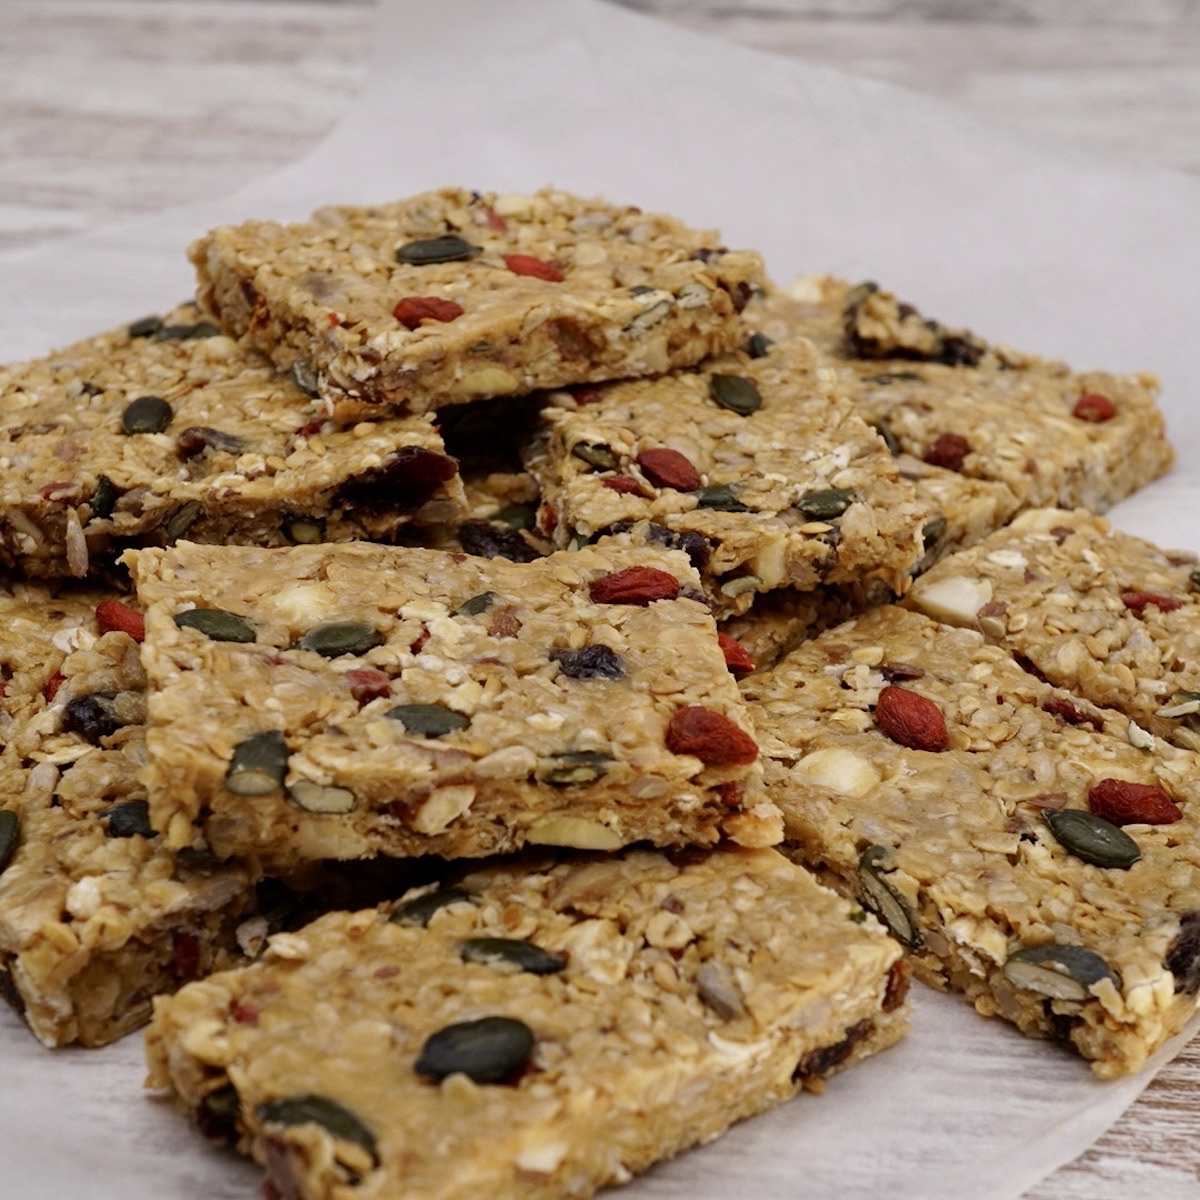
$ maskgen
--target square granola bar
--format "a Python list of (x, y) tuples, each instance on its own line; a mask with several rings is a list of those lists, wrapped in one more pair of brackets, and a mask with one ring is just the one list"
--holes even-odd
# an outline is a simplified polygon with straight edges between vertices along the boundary
[(989, 344), (968, 331), (949, 329), (872, 283), (854, 286), (826, 277), (806, 277), (749, 308), (746, 315), (763, 337), (785, 338), (801, 334), (811, 337), (836, 375), (836, 385), (865, 420), (879, 428), (895, 450), (972, 478), (1006, 486), (1021, 507), (1055, 505), (1102, 511), (1166, 471), (1174, 459), (1157, 402), (1158, 380), (1150, 374), (1119, 375), (1098, 371), (1075, 372), (1063, 364)]
[(907, 967), (898, 945), (874, 922), (772, 850), (689, 853), (679, 864), (662, 854), (638, 849), (623, 855), (494, 867), (471, 874), (454, 886), (410, 895), (393, 908), (327, 916), (294, 935), (276, 936), (261, 964), (194, 984), (158, 1006), (148, 1039), (151, 1086), (168, 1089), (206, 1133), (226, 1137), (264, 1166), (269, 1194), (327, 1200), (347, 1195), (470, 1198), (481, 1196), (589, 1196), (717, 1134), (899, 1039), (906, 1026)]
[(1031, 510), (971, 549), (942, 561), (913, 591), (911, 605), (940, 621), (977, 628), (991, 641), (1018, 655), (1050, 682), (1078, 693), (1093, 703), (1119, 709), (1130, 718), (1129, 738), (1150, 747), (1156, 737), (1200, 751), (1200, 563), (1195, 553), (1163, 550), (1147, 541), (1112, 528), (1108, 521), (1085, 511)]
[(56, 595), (44, 586), (16, 584), (0, 592), (0, 665), (5, 681), (0, 707), (4, 748), (0, 758), (0, 993), (11, 1001), (44, 1045), (106, 1045), (147, 1021), (152, 997), (213, 970), (241, 963), (251, 943), (268, 929), (258, 910), (253, 866), (167, 852), (148, 824), (145, 792), (137, 777), (144, 759), (144, 679), (134, 638), (141, 616), (108, 591), (89, 589)]
[(762, 745), (767, 791), (784, 812), (787, 851), (875, 911), (911, 950), (915, 974), (933, 986), (961, 991), (981, 1014), (1002, 1016), (1028, 1034), (1067, 1041), (1104, 1077), (1140, 1070), (1152, 1052), (1184, 1025), (1200, 1003), (1200, 777), (1195, 753), (1162, 743), (1147, 751), (1129, 743), (1125, 718), (1044, 683), (975, 631), (942, 625), (902, 608), (885, 605), (797, 647), (772, 671), (747, 677), (742, 684)]
[(382, 413), (421, 412), (458, 402), (615, 378), (657, 374), (731, 347), (738, 334), (735, 315), (763, 280), (758, 254), (724, 249), (714, 234), (695, 231), (674, 218), (546, 189), (530, 195), (480, 193), (448, 187), (388, 205), (322, 208), (309, 222), (286, 226), (259, 221), (215, 230), (192, 246), (201, 302), (230, 333), (246, 338), (286, 370), (299, 364), (314, 377), (334, 416), (344, 421)]
[(278, 545), (325, 540), (389, 540), (408, 522), (445, 522), (462, 514), (464, 501), (456, 461), (446, 453), (430, 417), (415, 417), (347, 427), (336, 424), (313, 401), (305, 375), (281, 376), (258, 353), (244, 350), (189, 306), (81, 341), (45, 358), (0, 369), (0, 564), (37, 576), (78, 576), (102, 572), (128, 545), (167, 544), (185, 535), (192, 541)]
[(899, 591), (921, 552), (923, 513), (879, 436), (832, 393), (812, 345), (799, 337), (761, 351), (744, 351), (707, 362), (703, 368), (649, 380), (614, 383), (573, 394), (557, 393), (542, 414), (543, 430), (530, 449), (527, 463), (543, 494), (542, 526), (561, 546), (611, 535), (685, 548), (701, 571), (707, 591), (720, 616), (745, 611), (756, 595), (786, 586), (809, 591), (821, 585), (877, 580)]
[(153, 823), (173, 848), (205, 844), (218, 854), (254, 854), (278, 868), (302, 860), (394, 855), (478, 856), (534, 843), (610, 850), (643, 838), (659, 844), (714, 844), (722, 831), (747, 844), (768, 845), (779, 837), (777, 812), (760, 802), (757, 747), (695, 574), (682, 553), (592, 548), (521, 563), (428, 550), (354, 544), (270, 549), (184, 545), (127, 554), (146, 613), (144, 660), (150, 680), (147, 782)]

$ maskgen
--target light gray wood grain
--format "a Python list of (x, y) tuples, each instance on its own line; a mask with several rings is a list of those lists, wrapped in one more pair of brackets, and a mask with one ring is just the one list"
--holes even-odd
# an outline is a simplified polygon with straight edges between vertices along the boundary
[[(222, 193), (312, 147), (347, 109), (364, 77), (374, 16), (371, 4), (174, 0), (5, 0), (0, 45), (0, 248), (37, 244), (102, 221)], [(810, 18), (835, 6), (797, 2), (791, 14), (773, 6), (728, 3), (723, 15), (691, 8), (662, 15), (703, 32), (888, 80), (956, 103), (984, 117), (1128, 162), (1154, 162), (1200, 174), (1200, 32), (1194, 0), (1157, 0), (1143, 9), (1139, 25), (1001, 23), (916, 20), (947, 6), (880, 1), (837, 6), (861, 19)], [(1143, 1096), (1091, 1150), (1028, 1193), (1027, 1200), (1169, 1200), (1200, 1195), (1200, 1044), (1194, 1043), (1153, 1081)], [(1115, 13), (1116, 4), (1061, 1), (1052, 15)], [(1013, 0), (992, 12), (1011, 18), (1032, 7)], [(330, 197), (352, 200), (331, 180)]]

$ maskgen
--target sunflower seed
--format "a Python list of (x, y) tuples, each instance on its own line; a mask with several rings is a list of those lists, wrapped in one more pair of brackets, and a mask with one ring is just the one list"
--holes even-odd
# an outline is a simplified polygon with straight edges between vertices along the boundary
[(307, 545), (324, 543), (325, 537), (325, 523), (323, 518), (298, 516), (285, 518), (282, 525), (283, 531), (290, 540), (298, 544)]
[(289, 798), (300, 808), (309, 812), (325, 814), (345, 814), (354, 810), (358, 804), (355, 794), (347, 788), (322, 785), (309, 780), (300, 779), (288, 787)]

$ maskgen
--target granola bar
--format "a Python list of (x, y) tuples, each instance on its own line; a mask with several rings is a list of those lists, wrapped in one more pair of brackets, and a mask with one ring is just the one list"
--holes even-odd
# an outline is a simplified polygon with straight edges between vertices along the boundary
[(853, 287), (839, 280), (810, 276), (796, 282), (789, 293), (776, 292), (747, 312), (762, 337), (788, 338), (798, 333), (811, 337), (836, 375), (836, 387), (851, 399), (863, 419), (878, 427), (896, 450), (972, 478), (1005, 485), (1021, 507), (1054, 505), (1102, 511), (1166, 471), (1174, 459), (1157, 402), (1158, 380), (1148, 373), (1126, 376), (1096, 371), (1074, 372), (1064, 364), (988, 344), (967, 331), (953, 330), (925, 317), (873, 283)]
[(169, 1089), (204, 1131), (228, 1138), (263, 1165), (269, 1194), (319, 1200), (348, 1196), (454, 1200), (486, 1196), (587, 1197), (719, 1133), (897, 1040), (904, 1030), (907, 967), (895, 942), (875, 924), (774, 851), (721, 850), (677, 864), (656, 852), (481, 870), (452, 888), (412, 895), (393, 908), (327, 916), (295, 935), (276, 936), (261, 964), (197, 983), (158, 1005), (148, 1039), (151, 1086)]
[(762, 280), (760, 257), (749, 251), (726, 251), (712, 234), (693, 231), (674, 218), (545, 189), (532, 195), (499, 195), (449, 187), (392, 204), (321, 209), (308, 223), (285, 226), (261, 221), (217, 229), (192, 246), (202, 303), (230, 333), (245, 337), (286, 370), (299, 363), (312, 372), (334, 416), (345, 421), (383, 412), (417, 412), (466, 401), (601, 380), (660, 373), (730, 347), (738, 334), (734, 315)]
[(813, 347), (804, 339), (793, 339), (757, 354), (745, 351), (706, 363), (703, 370), (596, 387), (583, 396), (560, 393), (542, 414), (544, 430), (529, 451), (528, 466), (543, 492), (542, 527), (562, 546), (612, 533), (688, 549), (720, 616), (745, 611), (756, 595), (786, 586), (808, 591), (825, 584), (878, 580), (898, 590), (920, 554), (924, 516), (879, 437), (846, 404), (830, 394)]
[(267, 930), (256, 908), (256, 873), (249, 864), (221, 863), (199, 856), (177, 859), (165, 850), (148, 825), (145, 793), (136, 777), (144, 758), (144, 677), (129, 627), (140, 618), (111, 593), (93, 589), (56, 596), (43, 586), (19, 584), (0, 592), (0, 666), (6, 679), (0, 707), (4, 747), (0, 760), (0, 988), (47, 1047), (76, 1042), (95, 1047), (115, 1040), (147, 1021), (152, 996), (203, 974), (243, 961), (243, 948)]
[(429, 417), (413, 417), (343, 428), (330, 420), (296, 381), (312, 386), (299, 371), (295, 379), (278, 375), (264, 358), (237, 345), (189, 306), (76, 343), (46, 358), (0, 369), (0, 564), (37, 576), (80, 576), (105, 568), (127, 545), (168, 543), (185, 534), (191, 541), (277, 545), (320, 540), (391, 539), (405, 523), (450, 521), (462, 514), (463, 496), (457, 470)]
[(919, 582), (911, 604), (937, 619), (978, 629), (990, 640), (1021, 656), (1052, 683), (1078, 693), (1094, 703), (1118, 709), (1130, 718), (1129, 738), (1149, 744), (1157, 737), (1200, 751), (1200, 571), (1195, 553), (1162, 550), (1146, 540), (1113, 529), (1108, 521), (1082, 510), (1068, 511), (1032, 510), (970, 550), (947, 559)]
[(1053, 687), (1026, 671), (975, 631), (946, 626), (897, 606), (879, 607), (796, 648), (774, 671), (749, 676), (741, 683), (759, 731), (768, 791), (784, 812), (787, 850), (874, 910), (909, 947), (917, 977), (937, 987), (961, 991), (981, 1014), (1002, 1016), (1030, 1035), (1067, 1040), (1104, 1077), (1134, 1071), (1197, 1010), (1200, 975), (1200, 776), (1195, 753), (1161, 743), (1148, 751), (1129, 744), (1124, 718)]
[(694, 573), (682, 554), (590, 549), (519, 563), (411, 548), (334, 545), (273, 550), (181, 544), (170, 550), (143, 550), (127, 554), (146, 613), (145, 665), (151, 681), (146, 779), (153, 823), (173, 849), (205, 843), (219, 855), (257, 853), (276, 868), (307, 859), (400, 855), (478, 856), (535, 843), (610, 850), (633, 841), (712, 844), (722, 830), (749, 845), (778, 839), (778, 815), (757, 796), (757, 750)]

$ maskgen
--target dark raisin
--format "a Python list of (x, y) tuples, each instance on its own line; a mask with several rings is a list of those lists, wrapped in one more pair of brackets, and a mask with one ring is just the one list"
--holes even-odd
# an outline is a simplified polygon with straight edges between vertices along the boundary
[(1179, 931), (1169, 948), (1163, 964), (1175, 976), (1175, 991), (1193, 994), (1200, 990), (1200, 910), (1191, 910), (1181, 915)]
[(116, 489), (112, 482), (106, 475), (100, 474), (97, 478), (90, 500), (91, 513), (92, 519), (107, 519), (112, 516), (118, 497)]
[(78, 734), (93, 745), (99, 745), (102, 739), (112, 735), (125, 724), (117, 712), (115, 702), (116, 694), (111, 692), (98, 692), (76, 698), (67, 703), (62, 717), (65, 729)]
[(814, 1078), (822, 1078), (844, 1063), (850, 1056), (856, 1045), (874, 1031), (874, 1023), (869, 1020), (863, 1020), (848, 1029), (844, 1038), (837, 1043), (811, 1051), (803, 1055), (793, 1073), (793, 1081), (799, 1081)]
[(584, 680), (597, 679), (617, 680), (624, 677), (625, 672), (621, 656), (607, 645), (595, 644), (576, 649), (552, 649), (548, 655), (551, 660), (557, 662), (562, 673), (572, 678)]
[(148, 838), (156, 835), (150, 823), (148, 802), (144, 800), (135, 800), (117, 804), (108, 809), (106, 815), (108, 836), (116, 838), (128, 838), (136, 835)]
[(467, 520), (458, 527), (459, 544), (466, 553), (482, 557), (501, 557), (516, 562), (530, 562), (540, 557), (535, 549), (523, 538), (518, 530), (483, 520)]
[(176, 439), (176, 451), (179, 458), (185, 460), (192, 458), (210, 449), (219, 452), (234, 454), (240, 454), (244, 445), (242, 439), (234, 435), (207, 426), (192, 426), (180, 432)]
[(411, 512), (425, 504), (441, 486), (457, 474), (458, 464), (452, 457), (420, 447), (409, 446), (400, 448), (381, 465), (346, 480), (338, 490), (338, 499), (349, 506), (371, 512)]

